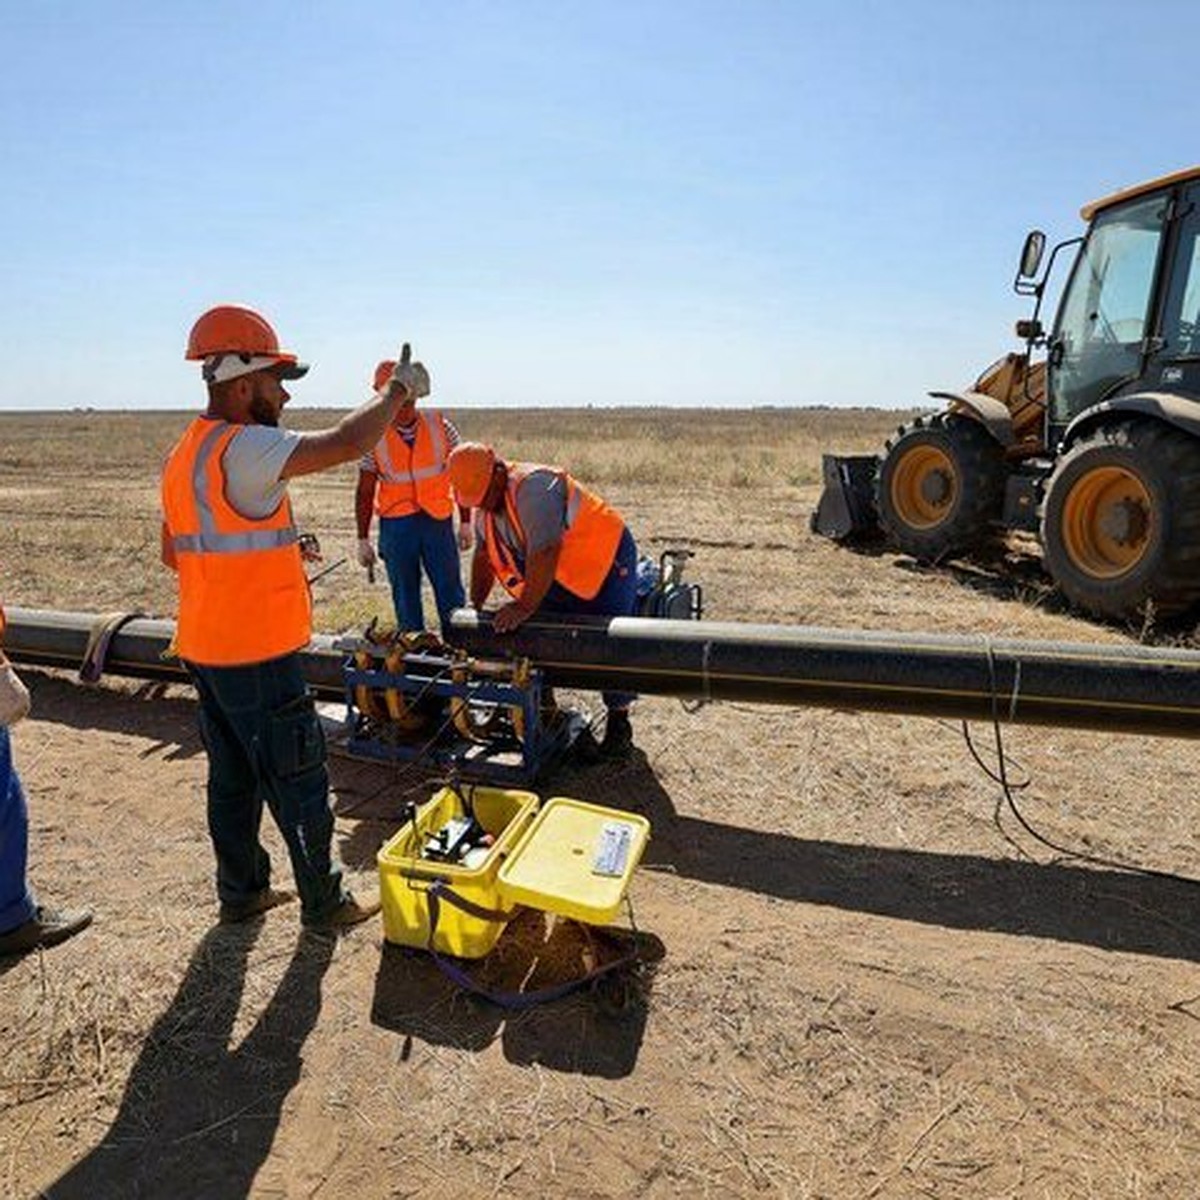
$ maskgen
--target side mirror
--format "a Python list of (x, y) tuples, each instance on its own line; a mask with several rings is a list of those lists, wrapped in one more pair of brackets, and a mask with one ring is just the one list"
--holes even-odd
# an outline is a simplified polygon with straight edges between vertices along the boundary
[(1034, 230), (1027, 235), (1021, 253), (1017, 278), (1035, 278), (1045, 249), (1046, 236), (1041, 230)]
[(1035, 342), (1044, 337), (1044, 330), (1040, 321), (1036, 319), (1021, 319), (1016, 322), (1015, 327), (1016, 336), (1022, 340)]

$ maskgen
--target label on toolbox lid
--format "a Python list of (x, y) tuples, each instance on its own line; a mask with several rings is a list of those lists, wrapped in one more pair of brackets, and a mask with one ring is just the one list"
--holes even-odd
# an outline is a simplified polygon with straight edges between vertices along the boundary
[(548, 800), (500, 869), (496, 885), (504, 902), (517, 903), (594, 924), (610, 923), (616, 915), (649, 836), (650, 823), (642, 816), (563, 797), (555, 797)]
[(607, 821), (601, 827), (592, 867), (594, 874), (619, 877), (623, 876), (632, 842), (634, 827), (625, 821)]

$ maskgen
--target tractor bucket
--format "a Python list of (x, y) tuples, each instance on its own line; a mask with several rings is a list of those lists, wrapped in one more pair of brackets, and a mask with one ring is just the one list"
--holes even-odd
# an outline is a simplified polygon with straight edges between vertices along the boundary
[(823, 454), (822, 459), (823, 489), (817, 508), (810, 517), (810, 528), (814, 533), (838, 541), (873, 536), (880, 532), (874, 494), (875, 482), (880, 460), (876, 455), (842, 456)]

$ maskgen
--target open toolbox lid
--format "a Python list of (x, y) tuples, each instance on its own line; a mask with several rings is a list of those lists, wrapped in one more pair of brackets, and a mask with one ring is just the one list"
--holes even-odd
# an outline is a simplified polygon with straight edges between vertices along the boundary
[(565, 797), (552, 797), (544, 805), (499, 870), (496, 887), (502, 899), (592, 924), (606, 924), (615, 918), (649, 836), (651, 826), (645, 817)]

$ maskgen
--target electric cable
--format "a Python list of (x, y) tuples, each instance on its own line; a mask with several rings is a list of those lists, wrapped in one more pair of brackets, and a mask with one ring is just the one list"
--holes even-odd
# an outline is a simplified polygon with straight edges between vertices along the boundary
[[(412, 758), (406, 762), (398, 758), (389, 763), (395, 769), (388, 772), (388, 776), (379, 786), (356, 802), (348, 812), (339, 815), (346, 816), (374, 800), (386, 790), (399, 784), (409, 772), (421, 767), (428, 770), (430, 765), (425, 762), (425, 755), (432, 748), (454, 721), (454, 717), (452, 713), (443, 721)], [(414, 704), (426, 695), (430, 687), (452, 671), (452, 667), (448, 666), (438, 671), (417, 694)]]
[[(1007, 755), (1004, 745), (999, 710), (999, 694), (994, 653), (989, 639), (986, 645), (991, 697), (991, 718), (997, 766), (996, 773), (989, 770), (972, 748), (972, 754), (986, 774), (1000, 785), (1003, 799), (1012, 815), (1026, 833), (1043, 845), (1068, 859), (1111, 868), (1125, 872), (1200, 886), (1200, 879), (1173, 872), (1145, 866), (1064, 846), (1039, 832), (1026, 818), (1018, 806), (1014, 793), (1031, 781), (1016, 785), (1009, 782), (1007, 771)], [(963, 729), (969, 748), (971, 743), (964, 720)], [(1017, 844), (1001, 830), (1013, 845)]]

